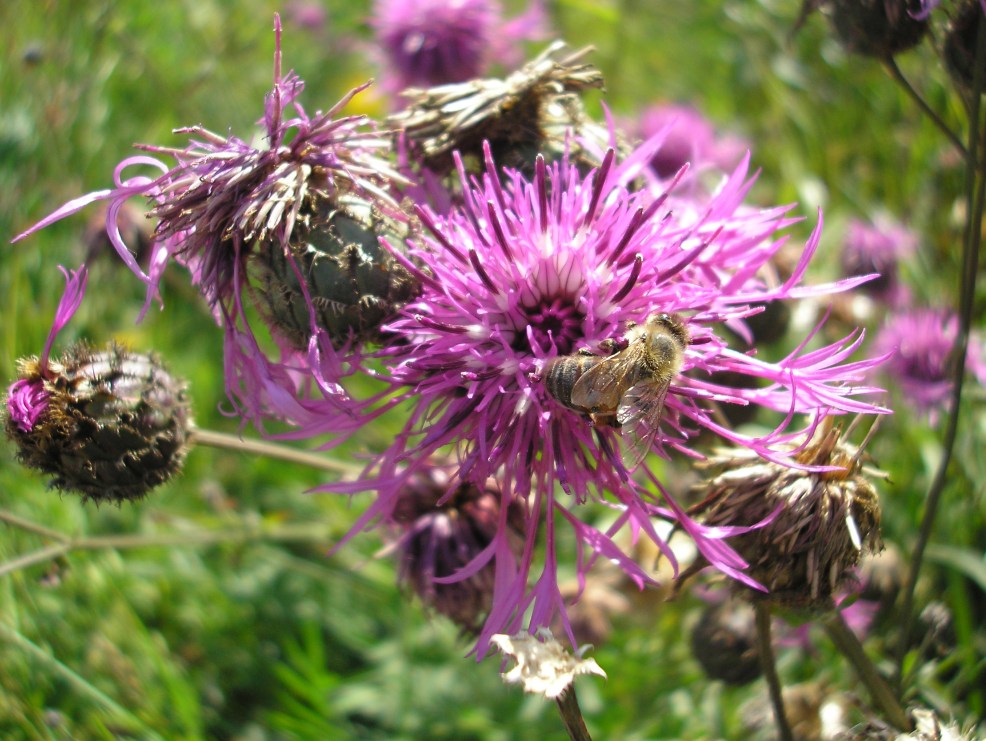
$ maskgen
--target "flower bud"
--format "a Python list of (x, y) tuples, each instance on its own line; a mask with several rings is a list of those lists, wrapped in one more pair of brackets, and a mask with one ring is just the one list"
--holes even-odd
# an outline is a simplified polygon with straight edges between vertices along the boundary
[(380, 342), (380, 326), (418, 293), (419, 288), (414, 278), (377, 239), (384, 236), (395, 249), (401, 247), (407, 230), (403, 224), (383, 214), (359, 197), (350, 196), (332, 200), (322, 199), (307, 217), (297, 224), (287, 245), (272, 239), (264, 241), (253, 257), (251, 265), (257, 303), (273, 330), (297, 349), (306, 349), (312, 332), (310, 310), (314, 312), (317, 327), (326, 331), (337, 349), (349, 341)]
[(155, 355), (134, 354), (115, 344), (98, 353), (83, 343), (71, 348), (60, 360), (50, 360), (44, 368), (36, 357), (19, 361), (20, 378), (8, 389), (5, 418), (6, 433), (19, 446), (18, 459), (26, 466), (52, 476), (53, 487), (82, 494), (83, 501), (116, 502), (139, 499), (178, 472), (184, 460), (190, 422), (190, 408), (184, 384), (170, 376)]
[(843, 45), (852, 53), (879, 58), (888, 58), (914, 47), (921, 41), (928, 27), (928, 20), (913, 17), (921, 10), (921, 0), (832, 0), (830, 19), (836, 34)]
[(943, 56), (947, 73), (960, 88), (971, 91), (974, 81), (977, 36), (979, 24), (983, 21), (983, 10), (978, 0), (972, 0), (964, 4), (957, 12), (948, 29), (944, 45)]
[[(467, 578), (447, 583), (436, 581), (454, 575), (481, 554), (496, 537), (500, 518), (501, 494), (498, 485), (491, 478), (482, 487), (472, 482), (461, 483), (448, 498), (449, 468), (437, 466), (413, 475), (397, 502), (392, 518), (401, 532), (398, 548), (400, 581), (410, 586), (424, 604), (450, 619), (467, 632), (477, 631), (492, 602), (495, 568), (492, 560)], [(525, 531), (523, 508), (519, 503), (511, 503), (507, 518), (510, 548), (516, 553), (521, 550)]]
[(723, 603), (708, 605), (702, 612), (701, 618), (692, 631), (691, 638), (692, 653), (709, 678), (722, 680), (728, 684), (740, 686), (751, 682), (760, 676), (761, 671), (753, 606), (745, 602), (733, 599)]

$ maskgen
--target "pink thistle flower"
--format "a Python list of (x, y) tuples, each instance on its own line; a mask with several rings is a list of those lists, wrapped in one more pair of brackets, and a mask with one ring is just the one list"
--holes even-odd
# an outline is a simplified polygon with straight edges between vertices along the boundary
[(684, 165), (689, 164), (694, 172), (711, 168), (721, 171), (734, 168), (748, 147), (735, 137), (719, 137), (711, 122), (693, 107), (685, 105), (655, 105), (646, 109), (640, 118), (639, 131), (646, 140), (667, 128), (663, 143), (651, 160), (651, 164), (658, 176), (665, 179), (673, 177)]
[(501, 4), (495, 0), (376, 0), (370, 22), (375, 31), (378, 44), (386, 60), (384, 86), (395, 94), (408, 87), (426, 87), (469, 80), (484, 75), (493, 59), (507, 66), (519, 60), (519, 41), (543, 38), (545, 21), (541, 0), (536, 0), (525, 13), (510, 21), (503, 20)]
[[(622, 420), (569, 406), (545, 383), (545, 368), (558, 357), (608, 356), (626, 351), (629, 328), (657, 314), (677, 315), (688, 340), (646, 445), (665, 457), (675, 452), (701, 457), (688, 443), (703, 427), (762, 456), (791, 462), (792, 414), (820, 411), (874, 413), (886, 411), (855, 397), (877, 391), (860, 383), (877, 360), (846, 362), (862, 341), (859, 335), (808, 351), (803, 347), (775, 362), (729, 349), (719, 333), (726, 325), (737, 327), (771, 301), (849, 290), (862, 279), (809, 288), (800, 284), (820, 237), (816, 228), (789, 280), (770, 288), (756, 276), (783, 243), (774, 233), (791, 223), (784, 207), (760, 212), (741, 207), (749, 185), (745, 160), (716, 194), (703, 203), (628, 189), (653, 155), (653, 143), (616, 166), (610, 151), (599, 170), (584, 178), (567, 159), (547, 167), (539, 157), (532, 180), (506, 169), (501, 180), (487, 146), (485, 175), (471, 181), (459, 160), (464, 205), (444, 216), (418, 207), (424, 236), (410, 241), (409, 259), (394, 251), (422, 283), (422, 293), (386, 327), (401, 340), (378, 353), (396, 395), (386, 403), (410, 405), (409, 419), (391, 446), (372, 463), (360, 483), (325, 487), (347, 493), (373, 487), (380, 494), (352, 532), (393, 512), (405, 482), (437, 451), (452, 450), (459, 462), (447, 491), (467, 482), (499, 481), (504, 512), (516, 496), (526, 500), (530, 514), (526, 545), (517, 570), (498, 561), (510, 551), (504, 517), (495, 538), (465, 571), (474, 573), (492, 560), (497, 565), (493, 605), (478, 642), (482, 654), (493, 633), (515, 631), (529, 607), (531, 627), (547, 625), (563, 604), (556, 577), (561, 526), (568, 524), (575, 534), (578, 573), (583, 574), (599, 556), (619, 564), (639, 586), (651, 579), (613, 540), (624, 526), (653, 540), (673, 561), (672, 555), (652, 524), (659, 483), (645, 462), (639, 469), (656, 488), (649, 490), (632, 482), (620, 453)], [(773, 433), (756, 439), (727, 429), (714, 422), (712, 404), (758, 404), (781, 412), (785, 418)], [(727, 533), (693, 524), (689, 529), (710, 561), (741, 578), (745, 562), (722, 539)], [(580, 521), (576, 509), (589, 499), (605, 502), (618, 514), (604, 530)], [(725, 370), (767, 381), (763, 388), (733, 388), (709, 380)], [(545, 560), (537, 576), (533, 544), (541, 520), (544, 526)]]
[[(925, 414), (933, 424), (951, 396), (954, 376), (952, 355), (959, 329), (959, 318), (947, 309), (916, 309), (899, 313), (889, 318), (877, 336), (875, 343), (876, 351), (892, 356), (883, 370), (900, 390), (901, 396), (921, 414)], [(982, 385), (986, 385), (986, 358), (978, 337), (970, 337), (966, 363), (966, 368)]]
[(65, 289), (56, 311), (55, 318), (40, 358), (29, 361), (30, 371), (23, 369), (22, 377), (13, 383), (8, 389), (7, 402), (7, 409), (10, 421), (23, 433), (30, 433), (47, 411), (50, 394), (45, 388), (45, 381), (54, 376), (49, 369), (51, 350), (56, 337), (69, 322), (80, 306), (85, 292), (88, 276), (86, 267), (83, 263), (78, 270), (66, 271), (62, 266), (58, 266), (66, 281)]
[[(160, 278), (172, 258), (187, 267), (226, 331), (227, 387), (237, 412), (259, 419), (266, 414), (281, 417), (289, 405), (277, 402), (300, 392), (297, 383), (284, 388), (268, 382), (273, 378), (283, 379), (301, 371), (305, 354), (288, 347), (277, 361), (260, 352), (243, 312), (242, 294), (247, 282), (247, 259), (260, 243), (283, 249), (289, 262), (293, 260), (288, 245), (297, 224), (306, 224), (314, 204), (331, 201), (340, 193), (354, 194), (396, 214), (400, 209), (386, 191), (391, 182), (405, 182), (386, 162), (389, 140), (375, 131), (364, 116), (337, 117), (345, 106), (370, 83), (353, 90), (327, 111), (309, 115), (298, 101), (305, 84), (292, 72), (281, 74), (281, 21), (275, 16), (274, 89), (266, 96), (264, 115), (259, 122), (265, 132), (266, 145), (259, 147), (233, 136), (221, 136), (198, 126), (175, 130), (190, 137), (186, 148), (138, 145), (138, 149), (176, 161), (174, 167), (155, 157), (140, 154), (120, 162), (114, 174), (115, 187), (75, 198), (15, 238), (15, 242), (95, 202), (107, 201), (106, 231), (112, 245), (129, 268), (147, 285), (147, 297), (141, 319), (159, 292)], [(133, 197), (145, 197), (151, 204), (149, 216), (157, 219), (147, 273), (138, 265), (120, 233), (121, 220), (127, 219), (126, 204)], [(321, 404), (319, 413), (353, 417), (335, 377), (317, 391), (329, 403)], [(159, 171), (157, 177), (123, 174), (137, 165)], [(312, 343), (324, 338), (311, 311)], [(329, 365), (341, 370), (342, 362), (334, 359)], [(334, 354), (330, 343), (319, 352)], [(244, 375), (236, 369), (247, 365)]]
[(846, 275), (878, 274), (879, 277), (864, 284), (862, 290), (890, 305), (900, 305), (908, 299), (908, 291), (898, 280), (898, 264), (915, 253), (917, 245), (917, 237), (902, 225), (883, 217), (878, 217), (872, 224), (855, 219), (849, 223), (842, 251), (842, 266)]

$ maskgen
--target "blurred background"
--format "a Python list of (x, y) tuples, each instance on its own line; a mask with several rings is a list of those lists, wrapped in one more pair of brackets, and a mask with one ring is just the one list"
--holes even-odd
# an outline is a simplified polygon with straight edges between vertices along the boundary
[[(203, 447), (191, 451), (183, 475), (134, 506), (96, 508), (46, 489), (45, 480), (17, 466), (11, 443), (0, 447), (0, 559), (0, 726), (8, 739), (565, 739), (554, 707), (502, 684), (496, 656), (478, 664), (466, 655), (472, 643), (400, 590), (379, 533), (363, 535), (329, 558), (326, 553), (354, 522), (367, 499), (303, 493), (332, 474)], [(0, 10), (0, 379), (14, 380), (16, 358), (41, 352), (64, 285), (56, 266), (91, 265), (90, 292), (58, 348), (79, 337), (160, 352), (174, 373), (188, 379), (199, 426), (236, 433), (239, 421), (223, 415), (222, 337), (202, 301), (177, 271), (163, 283), (164, 308), (135, 325), (144, 290), (101, 239), (99, 207), (93, 207), (13, 246), (5, 243), (70, 198), (111, 186), (113, 170), (137, 142), (182, 146), (173, 128), (195, 124), (250, 140), (272, 82), (273, 14), (282, 13), (284, 64), (307, 82), (301, 100), (308, 111), (328, 108), (352, 87), (380, 74), (366, 0), (128, 3), (103, 0), (5, 0)], [(917, 246), (898, 269), (912, 306), (955, 306), (960, 258), (963, 168), (942, 137), (877, 62), (847, 55), (818, 14), (793, 35), (800, 0), (555, 0), (547, 3), (549, 37), (596, 47), (590, 59), (605, 73), (606, 91), (589, 102), (601, 118), (604, 104), (631, 129), (653, 105), (686, 105), (703, 114), (720, 140), (748, 145), (760, 174), (748, 200), (764, 207), (793, 202), (804, 221), (790, 229), (791, 245), (802, 245), (823, 210), (825, 226), (813, 280), (841, 277), (843, 248), (853, 220), (899, 222), (912, 232)], [(579, 680), (579, 696), (591, 733), (598, 739), (773, 738), (763, 680), (737, 685), (707, 677), (690, 644), (707, 602), (689, 591), (670, 603), (660, 591), (641, 594), (602, 568), (576, 610), (609, 678)], [(982, 387), (970, 380), (959, 442), (917, 602), (925, 621), (908, 666), (916, 673), (909, 699), (966, 724), (986, 718), (986, 599)], [(891, 388), (895, 418), (885, 421), (869, 452), (890, 478), (880, 483), (885, 541), (903, 556), (889, 566), (891, 597), (912, 546), (941, 441), (932, 421)], [(781, 677), (810, 698), (840, 698), (853, 719), (859, 693), (849, 668), (820, 630), (792, 625), (779, 656)], [(900, 58), (902, 69), (945, 119), (960, 129), (962, 113), (929, 46)], [(860, 305), (830, 306), (836, 327), (866, 324), (872, 338), (888, 314), (876, 302)], [(18, 559), (61, 542), (52, 534), (86, 539), (81, 547), (21, 568)], [(890, 627), (878, 616), (866, 639), (873, 656), (889, 656)], [(384, 116), (390, 103), (371, 88), (347, 112)], [(764, 351), (780, 355), (799, 341), (797, 320)], [(331, 455), (350, 456), (387, 433), (374, 426), (374, 435)], [(505, 3), (508, 17), (525, 9), (521, 3)], [(147, 228), (138, 210), (133, 229)], [(525, 47), (535, 54), (549, 39)]]

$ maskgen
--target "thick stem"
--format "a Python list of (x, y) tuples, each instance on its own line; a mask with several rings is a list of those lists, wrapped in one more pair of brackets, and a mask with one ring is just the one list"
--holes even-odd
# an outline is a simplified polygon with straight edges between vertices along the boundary
[(776, 668), (772, 644), (770, 607), (762, 601), (754, 602), (755, 612), (758, 648), (761, 667), (767, 683), (780, 741), (794, 741), (794, 736), (790, 725), (786, 717), (781, 684)]
[(911, 730), (911, 724), (905, 711), (888, 683), (879, 673), (865, 652), (857, 637), (847, 625), (839, 609), (832, 609), (827, 613), (822, 622), (828, 634), (841, 653), (851, 662), (860, 678), (867, 687), (874, 701), (880, 708), (888, 720), (900, 731), (907, 732)]
[(327, 456), (297, 450), (265, 441), (244, 439), (234, 435), (195, 427), (190, 432), (191, 443), (229, 450), (265, 456), (315, 468), (339, 473), (358, 474), (362, 472), (362, 468), (352, 464), (335, 460)]
[(968, 146), (966, 153), (965, 193), (967, 206), (967, 219), (963, 241), (962, 273), (960, 279), (959, 330), (953, 350), (954, 376), (949, 413), (943, 445), (943, 452), (930, 487), (917, 541), (914, 547), (901, 608), (902, 627), (897, 648), (897, 663), (895, 682), (899, 689), (902, 679), (904, 662), (909, 646), (913, 620), (914, 594), (925, 551), (931, 536), (935, 518), (947, 477), (947, 473), (957, 436), (969, 338), (974, 306), (984, 212), (986, 212), (986, 181), (979, 163), (982, 132), (980, 125), (981, 96), (984, 89), (986, 58), (986, 19), (980, 14), (978, 27), (972, 96), (969, 108)]
[(556, 700), (562, 719), (571, 741), (592, 741), (583, 719), (573, 683), (567, 687), (563, 693)]

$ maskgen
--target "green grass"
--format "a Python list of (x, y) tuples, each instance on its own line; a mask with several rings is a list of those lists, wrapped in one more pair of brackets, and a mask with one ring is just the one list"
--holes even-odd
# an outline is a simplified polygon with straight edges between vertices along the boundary
[[(397, 590), (392, 561), (374, 557), (381, 545), (377, 534), (362, 535), (337, 554), (326, 556), (367, 502), (304, 492), (326, 480), (323, 472), (206, 449), (192, 451), (184, 475), (136, 506), (92, 508), (46, 489), (43, 480), (18, 468), (11, 445), (0, 447), (0, 509), (67, 537), (144, 539), (150, 546), (79, 549), (0, 577), (0, 737), (12, 739), (565, 739), (553, 706), (502, 684), (496, 656), (478, 664), (466, 655), (470, 643)], [(903, 270), (918, 303), (954, 303), (958, 288), (961, 169), (948, 157), (947, 144), (875, 63), (846, 56), (816, 16), (792, 43), (787, 38), (798, 0), (550, 2), (555, 28), (573, 45), (592, 44), (607, 81), (606, 103), (622, 118), (655, 101), (691, 101), (723, 129), (747, 137), (761, 175), (751, 197), (757, 205), (799, 201), (792, 240), (804, 240), (824, 208), (826, 228), (815, 276), (833, 277), (845, 223), (883, 210), (905, 219), (921, 236), (921, 254)], [(135, 142), (181, 144), (171, 129), (195, 124), (249, 138), (271, 82), (273, 1), (138, 3), (12, 1), (0, 5), (0, 237), (4, 242), (70, 198), (109, 186), (113, 168)], [(579, 680), (580, 701), (594, 739), (748, 738), (740, 722), (746, 706), (766, 694), (761, 681), (739, 689), (704, 680), (687, 638), (702, 602), (690, 593), (673, 602), (630, 593), (632, 610), (612, 617), (613, 631), (593, 653), (610, 677)], [(908, 698), (966, 723), (985, 719), (986, 591), (982, 388), (970, 384), (957, 451), (917, 602), (942, 601), (954, 616), (955, 646), (945, 658), (917, 660)], [(87, 301), (58, 344), (84, 336), (99, 344), (115, 337), (165, 356), (174, 372), (188, 379), (199, 425), (234, 432), (238, 427), (216, 409), (224, 401), (220, 331), (180, 279), (165, 282), (165, 309), (135, 326), (142, 287), (111, 254), (95, 261)], [(88, 211), (0, 251), (0, 378), (13, 379), (16, 358), (40, 352), (63, 286), (55, 265), (78, 266)], [(896, 418), (886, 421), (872, 449), (890, 479), (881, 485), (885, 539), (908, 553), (914, 542), (927, 488), (940, 453), (940, 435), (895, 396)], [(306, 108), (327, 108), (352, 86), (375, 73), (360, 48), (368, 38), (364, 5), (332, 0), (329, 27), (315, 32), (287, 24), (284, 63), (306, 80)], [(835, 691), (864, 692), (831, 644), (815, 630), (812, 650), (782, 650), (779, 671), (790, 683), (819, 679)], [(957, 127), (962, 116), (927, 48), (902, 60), (904, 69)], [(0, 565), (57, 543), (57, 538), (0, 523)], [(884, 624), (867, 643), (875, 656), (886, 657), (893, 626)], [(383, 104), (372, 98), (360, 105), (379, 114)], [(346, 454), (380, 440), (360, 440)]]

